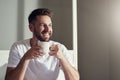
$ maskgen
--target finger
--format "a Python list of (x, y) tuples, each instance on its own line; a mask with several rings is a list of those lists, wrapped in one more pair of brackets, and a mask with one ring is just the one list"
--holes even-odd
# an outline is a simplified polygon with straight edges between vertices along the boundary
[(43, 56), (44, 54), (43, 50), (37, 50), (36, 52), (35, 50), (35, 55)]
[(59, 49), (58, 45), (56, 43), (54, 46), (53, 44), (50, 48), (50, 51), (56, 51), (56, 53)]
[(43, 56), (44, 54), (43, 50), (39, 50), (38, 53), (38, 55)]
[(53, 44), (49, 49), (51, 51), (55, 51), (55, 48)]
[(37, 52), (33, 54), (32, 57), (33, 58), (37, 58), (41, 56), (38, 52)]
[(32, 59), (35, 59), (40, 57), (42, 56), (39, 56), (35, 55), (37, 56), (32, 56)]
[(35, 46), (34, 49), (36, 51), (37, 51), (44, 49), (40, 46)]
[(59, 45), (57, 43), (55, 46), (56, 51), (60, 50), (59, 49)]
[(35, 47), (36, 52), (37, 51), (41, 50), (41, 48), (39, 47)]
[(48, 55), (52, 55), (51, 56), (56, 54), (56, 53), (52, 51), (48, 53), (50, 54)]

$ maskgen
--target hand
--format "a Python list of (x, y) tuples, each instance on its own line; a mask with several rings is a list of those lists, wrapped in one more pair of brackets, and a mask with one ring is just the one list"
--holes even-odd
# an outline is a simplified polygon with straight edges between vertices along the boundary
[(35, 59), (39, 57), (43, 56), (43, 51), (42, 51), (40, 46), (33, 46), (35, 47), (31, 47), (31, 49), (30, 49), (26, 52), (24, 56), (26, 60), (27, 59)]
[(25, 53), (24, 58), (27, 59), (35, 59), (39, 57), (43, 56), (42, 46), (38, 46), (37, 41), (38, 43), (38, 40), (34, 38), (30, 40), (31, 48)]
[(55, 44), (56, 45), (52, 45), (50, 48), (50, 53), (48, 53), (52, 56), (55, 56), (59, 59), (63, 57), (63, 54), (60, 48), (59, 49), (59, 45)]

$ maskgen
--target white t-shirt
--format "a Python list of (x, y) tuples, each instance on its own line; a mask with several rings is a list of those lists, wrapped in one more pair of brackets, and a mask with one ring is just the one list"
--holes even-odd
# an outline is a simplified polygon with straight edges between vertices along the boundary
[[(64, 74), (61, 66), (58, 59), (56, 57), (52, 56), (48, 55), (50, 54), (46, 54), (41, 57), (36, 59), (31, 59), (27, 68), (25, 75), (24, 80), (65, 80)], [(24, 40), (16, 42), (12, 45), (9, 56), (8, 63), (8, 67), (16, 67), (25, 53), (31, 48), (30, 43), (30, 39), (26, 39), (28, 40)], [(58, 44), (64, 55), (72, 66), (74, 66), (74, 64), (72, 62), (72, 58), (71, 58), (69, 53), (68, 52), (68, 51), (65, 46), (57, 42), (53, 41), (48, 41), (52, 44)]]

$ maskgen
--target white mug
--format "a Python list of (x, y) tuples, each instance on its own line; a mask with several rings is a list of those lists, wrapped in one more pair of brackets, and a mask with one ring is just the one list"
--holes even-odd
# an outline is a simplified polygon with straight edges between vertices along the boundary
[(50, 42), (40, 41), (38, 41), (38, 46), (42, 46), (43, 50), (42, 48), (44, 54), (49, 53), (51, 51), (49, 49), (51, 45)]

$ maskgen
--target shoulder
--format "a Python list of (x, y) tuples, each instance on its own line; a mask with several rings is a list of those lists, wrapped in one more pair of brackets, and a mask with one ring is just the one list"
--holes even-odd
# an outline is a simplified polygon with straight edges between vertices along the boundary
[(30, 39), (25, 39), (27, 40), (22, 40), (14, 42), (12, 46), (11, 45), (11, 49), (14, 49), (26, 46), (29, 46), (29, 43)]
[(13, 45), (17, 44), (16, 45), (28, 44), (30, 40), (31, 39), (24, 39), (26, 40), (22, 40), (14, 42)]

